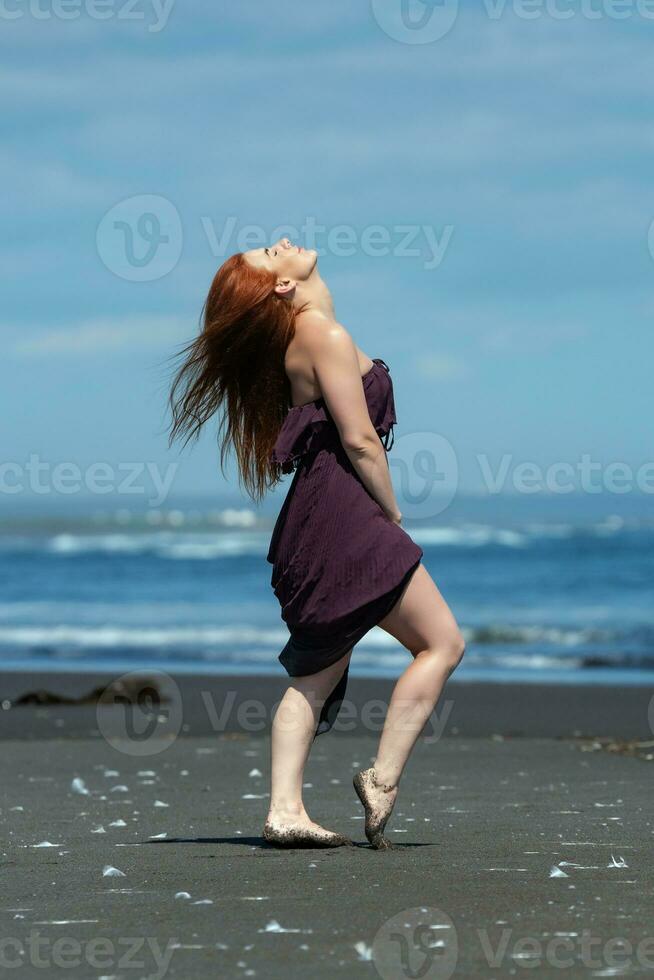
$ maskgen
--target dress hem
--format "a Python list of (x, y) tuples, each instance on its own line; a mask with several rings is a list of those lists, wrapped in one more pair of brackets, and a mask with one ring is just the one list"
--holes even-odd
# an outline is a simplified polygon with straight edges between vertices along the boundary
[[(420, 554), (405, 571), (399, 581), (388, 590), (352, 612), (348, 618), (354, 623), (350, 628), (346, 626), (322, 646), (318, 641), (319, 632), (292, 630), (291, 636), (278, 658), (290, 677), (310, 676), (333, 665), (344, 656), (376, 625), (388, 615), (400, 597), (407, 583), (421, 562), (423, 555), (422, 549)], [(343, 674), (324, 702), (314, 736), (328, 731), (332, 728), (343, 702), (348, 681), (349, 661)]]

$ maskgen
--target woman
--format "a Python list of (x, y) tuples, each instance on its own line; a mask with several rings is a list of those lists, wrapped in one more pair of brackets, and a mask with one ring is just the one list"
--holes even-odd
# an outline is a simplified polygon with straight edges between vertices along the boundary
[(271, 536), (267, 559), (273, 566), (271, 581), (291, 636), (279, 658), (292, 679), (272, 723), (272, 777), (270, 806), (263, 830), (264, 839), (277, 846), (339, 846), (353, 841), (310, 820), (302, 800), (303, 771), (314, 738), (332, 727), (344, 696), (352, 647), (376, 624), (403, 644), (414, 658), (394, 687), (374, 765), (355, 774), (353, 782), (365, 814), (365, 833), (373, 849), (391, 846), (383, 832), (397, 799), (399, 780), (411, 751), (447, 680), (464, 653), (464, 641), (454, 617), (421, 561), (424, 552), (403, 529), (386, 459), (389, 435), (396, 420), (390, 369), (380, 357), (369, 359), (335, 318), (331, 293), (318, 272), (317, 251), (304, 249), (283, 238), (273, 245), (233, 255), (218, 269), (204, 306), (202, 332), (181, 354), (186, 357), (174, 380), (170, 398), (172, 412), (171, 439), (196, 437), (204, 423), (224, 404), (221, 468), (229, 441), (233, 444), (247, 491), (256, 501), (287, 472), (296, 471)]

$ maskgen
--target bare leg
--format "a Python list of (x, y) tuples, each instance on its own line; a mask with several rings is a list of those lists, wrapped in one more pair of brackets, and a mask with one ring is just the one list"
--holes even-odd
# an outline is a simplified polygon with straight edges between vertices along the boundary
[(446, 680), (461, 660), (465, 647), (464, 640), (453, 615), (422, 562), (411, 577), (402, 595), (388, 615), (379, 623), (380, 627), (392, 635), (408, 649), (414, 659), (397, 681), (391, 698), (374, 765), (355, 776), (355, 787), (366, 812), (366, 833), (373, 846), (384, 847), (389, 845), (383, 836), (383, 830), (396, 800), (400, 778), (411, 751), (440, 695)]
[(306, 811), (302, 799), (302, 785), (304, 768), (309, 755), (323, 704), (339, 680), (351, 657), (351, 651), (336, 663), (315, 674), (299, 677), (294, 677), (278, 707), (273, 720), (271, 736), (271, 798), (264, 836), (270, 840), (273, 831), (282, 843), (282, 837), (287, 837), (291, 844), (300, 836), (311, 837), (318, 843), (321, 839), (328, 843), (343, 843), (347, 840), (313, 822)]

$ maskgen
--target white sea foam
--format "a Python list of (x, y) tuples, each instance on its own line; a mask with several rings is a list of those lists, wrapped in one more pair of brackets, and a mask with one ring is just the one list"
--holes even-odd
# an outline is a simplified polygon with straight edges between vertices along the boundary
[[(195, 651), (212, 657), (215, 650), (233, 652), (240, 660), (257, 662), (261, 656), (268, 656), (271, 649), (282, 648), (290, 636), (286, 627), (268, 629), (239, 624), (220, 626), (171, 626), (156, 627), (117, 625), (77, 625), (60, 623), (56, 625), (11, 625), (0, 627), (0, 645), (27, 648), (43, 647), (82, 650), (90, 648), (110, 650), (133, 649), (170, 649)], [(584, 629), (491, 623), (486, 626), (461, 628), (467, 643), (479, 646), (512, 646), (546, 644), (570, 649), (597, 641), (608, 641), (616, 638), (613, 632)], [(388, 667), (403, 662), (404, 654), (397, 640), (379, 627), (373, 627), (360, 642), (359, 651), (367, 648), (384, 652)], [(360, 654), (359, 660), (365, 659), (365, 654)]]
[(443, 526), (413, 528), (408, 532), (418, 545), (427, 546), (458, 546), (468, 548), (477, 548), (494, 544), (514, 548), (525, 548), (529, 542), (528, 536), (519, 531), (499, 528), (488, 525), (467, 524), (459, 527)]
[[(179, 519), (166, 527), (151, 519), (143, 529), (122, 527), (108, 531), (94, 531), (91, 522), (85, 530), (56, 533), (49, 536), (0, 534), (0, 551), (43, 552), (67, 557), (95, 554), (139, 556), (147, 553), (168, 560), (201, 561), (249, 555), (265, 556), (270, 543), (272, 526), (258, 529), (250, 514), (246, 519), (220, 520), (214, 529), (191, 529), (194, 523), (190, 516), (179, 511)], [(434, 548), (443, 547), (469, 549), (497, 546), (515, 549), (524, 549), (540, 541), (567, 540), (576, 536), (605, 538), (630, 530), (622, 517), (610, 514), (606, 519), (587, 525), (550, 522), (529, 522), (513, 527), (504, 527), (483, 523), (467, 522), (459, 524), (407, 525), (407, 531), (419, 545)]]
[(70, 625), (31, 627), (19, 626), (0, 629), (0, 644), (27, 646), (49, 645), (110, 648), (139, 647), (151, 648), (178, 647), (233, 646), (239, 644), (256, 644), (284, 645), (289, 635), (287, 629), (259, 630), (244, 626), (195, 628), (191, 627), (149, 628), (126, 628), (105, 626), (81, 627)]
[(270, 532), (242, 531), (193, 533), (169, 531), (156, 532), (93, 534), (59, 534), (45, 540), (43, 547), (48, 552), (66, 556), (94, 554), (133, 555), (152, 554), (165, 559), (200, 560), (248, 555), (261, 555), (266, 553), (270, 542)]

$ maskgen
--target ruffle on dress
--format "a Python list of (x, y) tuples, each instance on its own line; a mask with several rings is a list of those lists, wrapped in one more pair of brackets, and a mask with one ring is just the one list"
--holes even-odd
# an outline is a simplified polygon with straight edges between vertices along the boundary
[[(289, 473), (296, 469), (302, 459), (333, 444), (333, 430), (335, 423), (324, 401), (321, 397), (303, 405), (290, 408), (280, 430), (271, 454), (271, 461), (282, 465), (282, 473)], [(393, 446), (393, 426), (397, 423), (392, 386), (377, 378), (377, 371), (381, 366), (389, 373), (389, 368), (381, 358), (373, 358), (373, 367), (361, 378), (365, 388), (376, 386), (372, 391), (366, 393), (370, 417), (386, 451)]]

